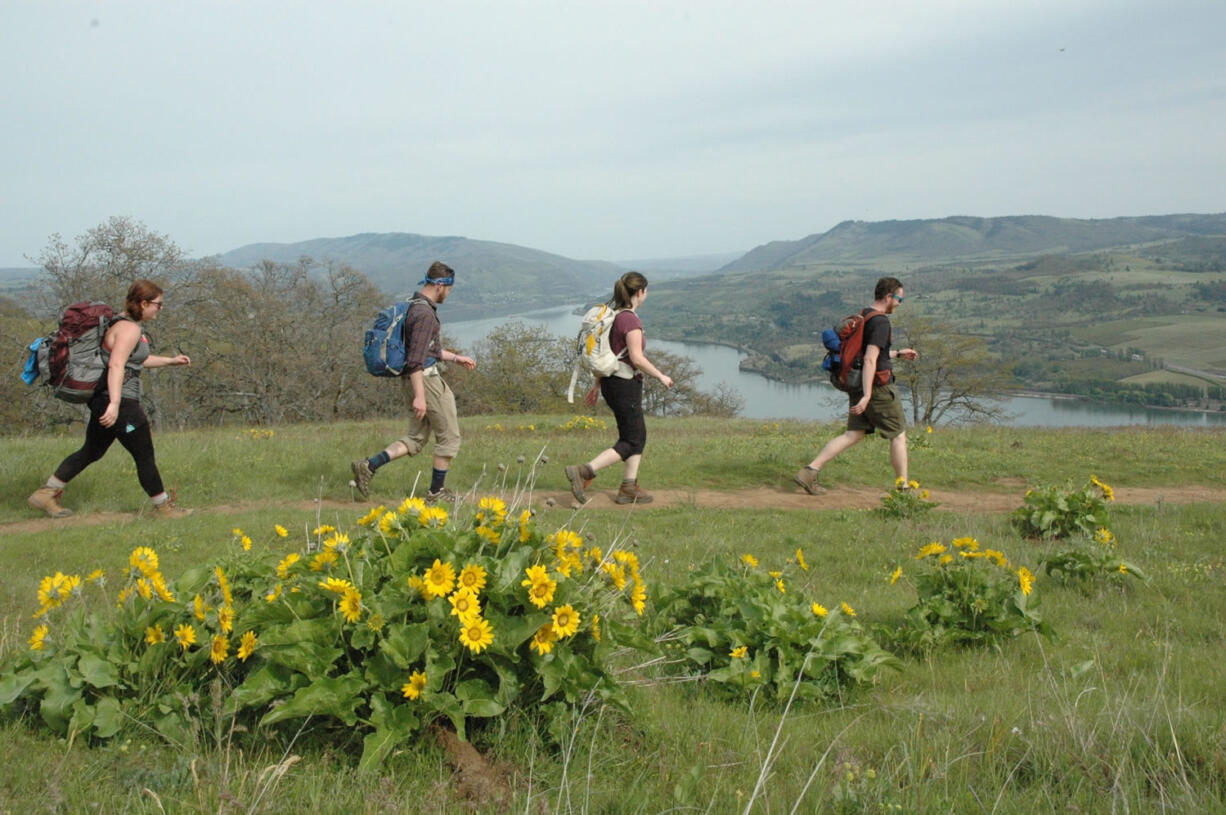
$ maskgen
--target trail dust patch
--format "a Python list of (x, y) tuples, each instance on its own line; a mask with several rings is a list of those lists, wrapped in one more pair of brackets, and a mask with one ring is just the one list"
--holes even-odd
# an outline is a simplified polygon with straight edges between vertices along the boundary
[(512, 801), (510, 778), (512, 774), (508, 767), (500, 763), (492, 764), (477, 750), (470, 743), (460, 740), (455, 733), (445, 728), (435, 725), (430, 728), (435, 740), (444, 751), (455, 774), (454, 788), (473, 810), (493, 805), (496, 811), (509, 811)]
[[(658, 508), (698, 508), (748, 510), (860, 510), (878, 508), (885, 492), (881, 489), (851, 486), (831, 488), (821, 495), (809, 495), (798, 488), (789, 487), (760, 487), (731, 491), (709, 490), (652, 490), (653, 502), (647, 505), (620, 505), (615, 503), (616, 490), (588, 490), (589, 499), (583, 507), (589, 510), (647, 511)], [(294, 512), (317, 513), (324, 523), (366, 512), (367, 508), (381, 504), (393, 507), (400, 500), (388, 496), (382, 500), (358, 501), (323, 499), (296, 501), (265, 500), (229, 503), (197, 508), (197, 515), (208, 514), (224, 515), (272, 509)], [(57, 529), (110, 524), (176, 524), (182, 521), (150, 518), (150, 514), (101, 512), (76, 514), (64, 519), (39, 518), (0, 524), (0, 534), (27, 534), (53, 531)], [(1169, 487), (1114, 487), (1118, 504), (1160, 506), (1164, 504), (1226, 503), (1226, 489), (1194, 485)], [(939, 504), (937, 510), (965, 513), (1008, 513), (1023, 504), (1024, 488), (1009, 492), (930, 490), (931, 499)], [(532, 506), (543, 509), (550, 507), (569, 511), (578, 507), (570, 492), (534, 492)], [(475, 504), (476, 496), (464, 495), (465, 503)]]

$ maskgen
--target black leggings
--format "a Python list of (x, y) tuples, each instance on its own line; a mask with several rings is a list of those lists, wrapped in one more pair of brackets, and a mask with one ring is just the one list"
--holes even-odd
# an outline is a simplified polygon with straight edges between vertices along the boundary
[(132, 456), (136, 465), (139, 482), (149, 496), (156, 496), (164, 491), (163, 482), (157, 467), (149, 422), (137, 399), (121, 399), (118, 421), (108, 429), (98, 422), (107, 405), (107, 400), (96, 398), (90, 401), (91, 415), (86, 430), (85, 443), (81, 448), (64, 459), (54, 473), (55, 478), (65, 483), (69, 482), (90, 464), (102, 458), (113, 442), (117, 440)]
[(641, 378), (627, 379), (613, 376), (600, 379), (601, 394), (615, 416), (619, 437), (612, 448), (623, 461), (631, 456), (642, 454), (646, 441), (646, 426), (642, 404), (643, 382)]

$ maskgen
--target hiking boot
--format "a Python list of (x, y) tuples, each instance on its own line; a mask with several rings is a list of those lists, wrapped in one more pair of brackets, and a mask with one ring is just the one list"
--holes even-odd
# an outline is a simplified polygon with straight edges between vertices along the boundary
[(72, 511), (61, 506), (58, 501), (62, 494), (62, 489), (55, 489), (45, 486), (38, 489), (28, 497), (28, 502), (31, 507), (44, 511), (49, 516), (53, 518), (63, 518), (72, 515)]
[(571, 487), (572, 494), (580, 504), (586, 503), (585, 489), (593, 482), (595, 474), (587, 464), (567, 465), (564, 470)]
[(189, 516), (195, 511), (192, 509), (186, 509), (178, 506), (173, 498), (162, 503), (153, 505), (153, 510), (152, 517), (163, 519), (181, 519)]
[(616, 504), (629, 504), (633, 503), (644, 504), (650, 503), (654, 500), (652, 495), (641, 488), (636, 480), (631, 482), (623, 481), (615, 498)]
[(808, 467), (804, 467), (795, 474), (793, 481), (811, 495), (819, 495), (825, 493), (826, 489), (819, 484), (819, 471)]
[(423, 498), (425, 504), (429, 505), (433, 505), (440, 502), (455, 503), (458, 499), (457, 494), (449, 488), (443, 487), (436, 491), (428, 491)]
[(354, 484), (361, 495), (365, 498), (369, 497), (369, 491), (374, 472), (370, 467), (369, 461), (366, 459), (352, 461), (351, 466), (354, 477)]

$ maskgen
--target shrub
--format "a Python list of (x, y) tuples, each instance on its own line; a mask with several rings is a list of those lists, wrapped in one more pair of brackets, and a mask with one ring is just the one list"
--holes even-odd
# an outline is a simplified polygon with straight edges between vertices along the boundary
[(354, 537), (330, 527), (318, 528), (307, 550), (280, 556), (253, 548), (251, 537), (235, 529), (233, 553), (170, 582), (161, 575), (155, 551), (135, 549), (117, 595), (101, 610), (87, 611), (86, 590), (103, 601), (103, 576), (50, 576), (39, 587), (39, 625), (28, 649), (0, 671), (0, 710), (35, 710), (56, 734), (110, 738), (127, 720), (181, 743), (196, 723), (184, 701), (219, 681), (234, 688), (222, 717), (265, 728), (310, 717), (315, 725), (364, 734), (362, 768), (376, 767), (393, 749), (436, 720), (446, 719), (463, 738), (468, 723), (548, 700), (576, 703), (590, 695), (625, 708), (623, 692), (607, 665), (610, 652), (622, 646), (651, 647), (630, 623), (644, 612), (646, 591), (634, 553), (586, 547), (580, 535), (565, 529), (542, 538), (528, 509), (511, 519), (503, 500), (484, 497), (469, 529), (450, 527), (447, 510), (408, 498), (395, 511), (378, 507), (359, 520)]
[(878, 510), (884, 517), (899, 519), (907, 519), (921, 517), (939, 504), (929, 500), (929, 493), (927, 489), (922, 489), (918, 481), (913, 480), (905, 482), (901, 477), (895, 481), (895, 489), (883, 496), (881, 500), (882, 507)]
[(1022, 506), (1013, 512), (1012, 522), (1022, 535), (1035, 538), (1065, 538), (1077, 533), (1090, 539), (1098, 528), (1107, 526), (1108, 522), (1106, 503), (1114, 500), (1114, 490), (1091, 474), (1089, 483), (1081, 489), (1075, 489), (1070, 485), (1064, 488), (1052, 486), (1028, 489)]
[(685, 584), (660, 594), (653, 629), (664, 646), (670, 668), (681, 675), (702, 679), (724, 696), (736, 696), (761, 689), (783, 702), (792, 697), (817, 700), (839, 696), (845, 686), (873, 681), (883, 667), (899, 668), (898, 661), (881, 647), (856, 619), (856, 612), (846, 602), (829, 609), (805, 597), (799, 581), (792, 576), (809, 569), (799, 549), (793, 562), (781, 571), (764, 571), (752, 555), (744, 555), (736, 566), (718, 558), (693, 573)]
[(1044, 555), (1040, 562), (1048, 576), (1067, 582), (1077, 581), (1085, 584), (1101, 578), (1118, 578), (1129, 576), (1148, 582), (1148, 577), (1134, 564), (1120, 558), (1115, 535), (1106, 527), (1100, 527), (1095, 533), (1092, 541), (1074, 543), (1071, 547)]
[[(898, 645), (911, 650), (925, 650), (951, 643), (983, 643), (1033, 630), (1050, 637), (1053, 633), (1037, 611), (1037, 597), (1033, 594), (1034, 576), (1025, 566), (1014, 567), (1001, 551), (983, 548), (973, 537), (956, 538), (949, 547), (937, 541), (927, 544), (914, 555), (920, 566), (913, 580), (919, 599), (908, 611), (906, 625), (893, 636)], [(891, 582), (897, 583), (905, 574), (901, 566), (895, 569)]]

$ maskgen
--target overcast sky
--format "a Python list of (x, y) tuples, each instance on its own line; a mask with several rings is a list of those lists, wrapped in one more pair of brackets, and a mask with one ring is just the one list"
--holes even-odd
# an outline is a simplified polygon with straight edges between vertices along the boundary
[(742, 251), (768, 241), (824, 232), (839, 222), (972, 215), (1044, 214), (1083, 217), (1226, 211), (1226, 3), (1221, 0), (809, 0), (805, 2), (519, 2), (155, 2), (0, 1), (0, 266), (27, 266), (57, 231), (69, 240), (113, 215), (128, 215), (171, 238), (194, 257), (251, 244), (394, 231), (505, 241), (583, 259), (616, 260)]

